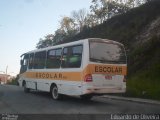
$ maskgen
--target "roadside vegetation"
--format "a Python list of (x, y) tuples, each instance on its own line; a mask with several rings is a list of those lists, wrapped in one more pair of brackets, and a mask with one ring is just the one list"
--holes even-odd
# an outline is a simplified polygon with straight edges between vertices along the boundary
[(11, 78), (13, 79), (8, 82), (7, 83), (7, 84), (12, 85), (18, 85), (18, 78), (19, 80), (18, 76), (18, 74), (15, 78)]
[(129, 65), (129, 71), (130, 73), (128, 77), (127, 86), (127, 96), (141, 97), (145, 98), (156, 99), (160, 100), (160, 60), (160, 37), (154, 36), (156, 37), (152, 37), (149, 41), (142, 45), (141, 45), (138, 47), (133, 51), (132, 52), (130, 56), (131, 62)]

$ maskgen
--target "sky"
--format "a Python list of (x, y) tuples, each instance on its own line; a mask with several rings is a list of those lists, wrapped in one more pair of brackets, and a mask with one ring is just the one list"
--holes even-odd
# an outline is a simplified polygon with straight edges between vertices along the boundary
[(84, 8), (89, 11), (89, 7), (91, 4), (91, 0), (0, 0), (0, 74), (6, 72), (6, 67), (7, 69), (7, 73), (11, 75), (15, 75), (19, 73), (20, 65), (20, 55), (31, 50), (37, 49), (36, 48), (36, 44), (38, 43), (39, 39), (44, 37), (45, 35), (50, 34), (54, 34), (54, 33), (58, 28), (60, 19), (64, 16), (70, 16), (71, 12), (75, 10), (83, 9)]

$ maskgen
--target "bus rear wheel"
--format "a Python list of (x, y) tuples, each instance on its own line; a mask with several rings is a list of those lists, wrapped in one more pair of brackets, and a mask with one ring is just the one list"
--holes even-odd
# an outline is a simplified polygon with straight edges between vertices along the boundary
[(91, 100), (93, 96), (91, 95), (82, 95), (79, 97), (83, 100)]
[(51, 88), (51, 94), (53, 99), (56, 100), (60, 100), (62, 97), (62, 95), (58, 93), (58, 87), (56, 85), (52, 85)]

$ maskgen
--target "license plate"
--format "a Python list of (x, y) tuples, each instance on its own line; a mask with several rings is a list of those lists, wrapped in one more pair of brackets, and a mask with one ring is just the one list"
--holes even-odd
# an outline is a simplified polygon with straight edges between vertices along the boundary
[(105, 78), (107, 80), (112, 80), (112, 76), (110, 75), (106, 75)]

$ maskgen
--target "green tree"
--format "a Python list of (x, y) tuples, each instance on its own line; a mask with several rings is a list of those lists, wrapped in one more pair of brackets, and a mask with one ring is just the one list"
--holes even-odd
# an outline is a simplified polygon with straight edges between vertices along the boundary
[(62, 18), (60, 22), (60, 27), (61, 33), (62, 31), (66, 33), (66, 35), (71, 35), (75, 34), (76, 30), (76, 25), (74, 21), (75, 20), (69, 17), (66, 17), (66, 16)]
[(37, 49), (48, 47), (48, 46), (52, 46), (53, 41), (54, 37), (54, 35), (53, 34), (49, 34), (45, 36), (44, 39), (40, 38), (40, 39), (36, 46)]
[(61, 29), (57, 29), (55, 32), (54, 38), (53, 41), (53, 45), (58, 44), (60, 42), (62, 42), (67, 35), (65, 31)]
[(108, 0), (92, 0), (92, 5), (90, 6), (91, 12), (91, 13), (96, 19), (97, 24), (100, 24), (107, 20), (109, 18), (110, 18), (115, 15), (119, 14), (124, 13), (129, 10), (129, 7), (125, 5), (125, 3), (121, 0), (114, 0), (116, 1)]
[(91, 9), (90, 13), (91, 11), (92, 17), (93, 15), (96, 20), (96, 23), (99, 24), (103, 23), (104, 20), (106, 20), (107, 12), (108, 12), (107, 9), (105, 2), (102, 2), (105, 0), (92, 0), (92, 5), (90, 7), (90, 11)]
[(86, 27), (87, 25), (87, 21), (88, 23), (87, 18), (88, 20), (87, 16), (87, 12), (85, 9), (81, 9), (77, 11), (72, 11), (71, 15), (72, 13), (72, 19), (73, 19), (76, 26), (76, 28), (78, 31), (82, 31), (85, 25)]

